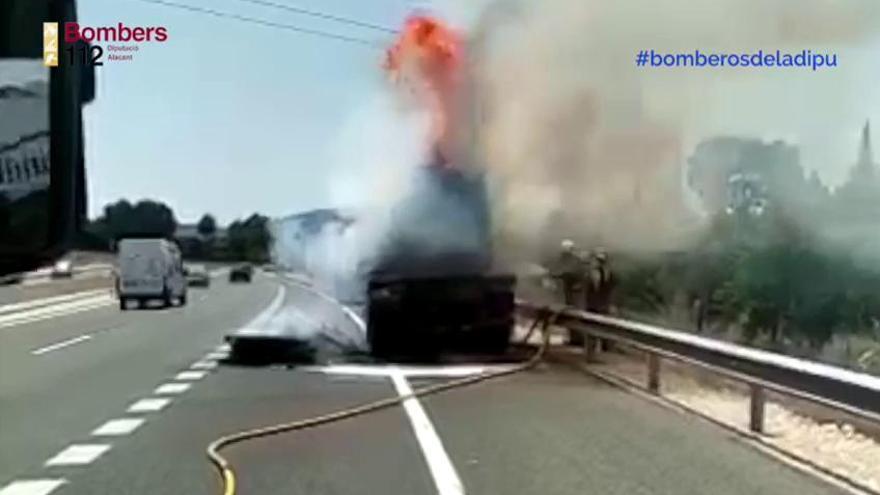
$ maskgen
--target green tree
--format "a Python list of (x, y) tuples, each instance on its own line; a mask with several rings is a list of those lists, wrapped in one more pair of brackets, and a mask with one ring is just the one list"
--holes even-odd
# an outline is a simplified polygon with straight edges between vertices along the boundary
[(747, 340), (763, 335), (773, 344), (780, 344), (784, 338), (794, 342), (807, 344), (814, 349), (820, 349), (835, 333), (867, 321), (870, 311), (870, 293), (851, 286), (855, 279), (852, 263), (848, 258), (822, 251), (815, 245), (792, 242), (760, 248), (750, 252), (738, 267), (731, 285), (733, 299), (743, 318), (744, 335)]
[(131, 236), (151, 236), (171, 238), (176, 230), (177, 224), (174, 214), (170, 207), (160, 202), (149, 200), (142, 200), (133, 206), (128, 200), (124, 199), (105, 206), (103, 215), (89, 226), (88, 231), (109, 241)]
[(217, 228), (216, 220), (213, 216), (209, 214), (205, 214), (200, 219), (197, 224), (197, 230), (199, 234), (205, 237), (210, 238), (214, 236), (216, 232)]
[(624, 256), (616, 256), (613, 269), (618, 280), (618, 284), (612, 295), (613, 305), (625, 311), (634, 311), (638, 313), (655, 313), (661, 311), (669, 303), (662, 279), (662, 263), (661, 259), (631, 258)]
[(134, 232), (165, 237), (172, 237), (176, 231), (177, 223), (172, 210), (166, 205), (159, 202), (148, 200), (144, 200), (137, 203), (134, 208)]
[(243, 221), (239, 220), (234, 221), (228, 228), (228, 251), (233, 258), (257, 262), (268, 262), (272, 239), (269, 229), (269, 218), (258, 214), (254, 214)]
[(709, 323), (723, 323), (740, 330), (743, 340), (749, 343), (766, 343), (779, 350), (819, 352), (837, 334), (860, 333), (880, 339), (880, 273), (854, 252), (826, 245), (811, 225), (794, 220), (789, 212), (771, 208), (760, 215), (718, 215), (706, 235), (693, 249), (656, 259), (626, 260), (617, 264), (619, 283), (615, 304), (640, 316), (661, 312), (682, 304), (680, 296), (684, 293), (693, 315), (697, 331), (703, 331)]

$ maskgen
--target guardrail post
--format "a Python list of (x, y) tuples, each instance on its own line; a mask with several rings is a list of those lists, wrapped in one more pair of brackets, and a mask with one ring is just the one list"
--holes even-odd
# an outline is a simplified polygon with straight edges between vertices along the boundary
[(754, 384), (750, 384), (750, 429), (751, 431), (759, 434), (764, 432), (764, 422), (765, 402), (766, 400), (764, 387)]
[(656, 353), (649, 352), (647, 356), (648, 373), (647, 388), (651, 393), (658, 394), (660, 389), (660, 358)]

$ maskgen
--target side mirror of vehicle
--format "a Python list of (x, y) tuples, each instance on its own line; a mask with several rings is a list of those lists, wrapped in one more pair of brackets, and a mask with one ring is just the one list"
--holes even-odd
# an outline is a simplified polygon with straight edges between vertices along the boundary
[[(52, 261), (69, 250), (86, 215), (86, 184), (83, 144), (82, 107), (95, 98), (95, 67), (81, 64), (77, 57), (65, 57), (63, 42), (63, 23), (76, 21), (75, 0), (3, 0), (0, 4), (0, 275), (28, 270)], [(55, 23), (56, 41), (51, 43), (51, 24), (44, 34), (44, 23)], [(43, 49), (50, 52), (54, 49), (54, 60)]]

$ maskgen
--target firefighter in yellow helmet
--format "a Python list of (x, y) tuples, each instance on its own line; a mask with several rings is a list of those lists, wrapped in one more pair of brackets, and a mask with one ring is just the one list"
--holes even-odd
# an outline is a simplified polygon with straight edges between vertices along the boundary
[[(575, 243), (567, 238), (561, 242), (560, 249), (560, 253), (555, 266), (551, 273), (560, 281), (561, 285), (564, 303), (569, 306), (574, 306), (578, 307), (581, 299), (577, 296), (583, 292), (586, 272), (584, 260), (579, 255), (575, 248)], [(573, 345), (583, 345), (583, 337), (579, 332), (573, 331), (569, 331), (569, 343)]]

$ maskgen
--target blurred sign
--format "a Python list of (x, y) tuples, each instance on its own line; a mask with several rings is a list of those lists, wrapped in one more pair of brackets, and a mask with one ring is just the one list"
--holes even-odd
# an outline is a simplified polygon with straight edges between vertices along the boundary
[(0, 144), (0, 193), (4, 193), (8, 198), (14, 200), (35, 190), (48, 188), (50, 178), (50, 161), (49, 152), (50, 140), (48, 131), (42, 131), (21, 138), (17, 142), (9, 144)]

